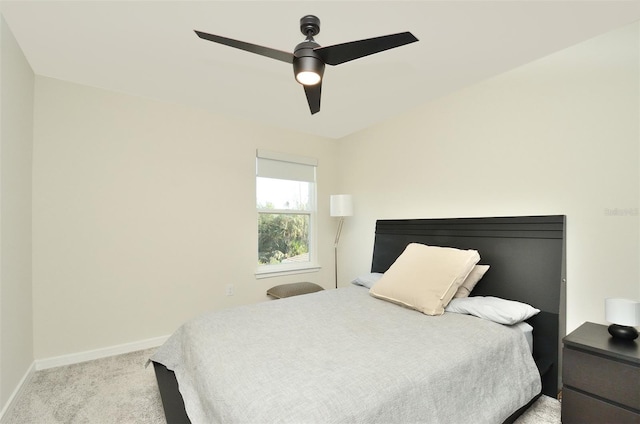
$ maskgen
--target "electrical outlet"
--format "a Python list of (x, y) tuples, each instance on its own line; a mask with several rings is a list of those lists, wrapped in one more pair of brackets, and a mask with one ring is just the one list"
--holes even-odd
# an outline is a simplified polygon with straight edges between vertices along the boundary
[(229, 296), (233, 296), (234, 294), (234, 285), (232, 284), (227, 284), (226, 289), (226, 295)]

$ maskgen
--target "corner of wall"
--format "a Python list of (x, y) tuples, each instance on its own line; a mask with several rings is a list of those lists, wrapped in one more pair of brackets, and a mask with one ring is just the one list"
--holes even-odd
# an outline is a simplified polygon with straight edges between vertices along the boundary
[(5, 20), (0, 15), (0, 303), (0, 406), (4, 414), (32, 373), (34, 360), (33, 338), (32, 263), (31, 195), (34, 94), (34, 74)]

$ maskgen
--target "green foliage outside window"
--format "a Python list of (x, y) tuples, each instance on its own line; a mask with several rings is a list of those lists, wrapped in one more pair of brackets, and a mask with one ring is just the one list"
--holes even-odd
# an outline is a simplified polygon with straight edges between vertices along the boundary
[(259, 213), (259, 242), (258, 251), (259, 255), (258, 262), (261, 265), (272, 264), (277, 264), (285, 262), (293, 262), (297, 260), (308, 261), (308, 256), (304, 257), (308, 253), (309, 237), (309, 215), (301, 214)]

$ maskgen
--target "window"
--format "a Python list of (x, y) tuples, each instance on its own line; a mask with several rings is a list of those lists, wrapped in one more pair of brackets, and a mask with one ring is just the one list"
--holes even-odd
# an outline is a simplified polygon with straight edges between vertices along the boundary
[(258, 150), (256, 164), (256, 200), (258, 220), (258, 268), (257, 275), (261, 274), (317, 268), (315, 254), (316, 189), (315, 178), (317, 161), (316, 159)]

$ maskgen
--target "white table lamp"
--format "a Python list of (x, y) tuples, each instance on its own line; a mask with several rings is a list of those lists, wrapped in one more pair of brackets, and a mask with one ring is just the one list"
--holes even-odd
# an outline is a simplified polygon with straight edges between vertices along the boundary
[(605, 301), (605, 319), (612, 323), (608, 328), (609, 333), (615, 338), (630, 340), (635, 340), (638, 336), (638, 331), (634, 327), (640, 325), (640, 302), (628, 299), (614, 298), (607, 298)]

